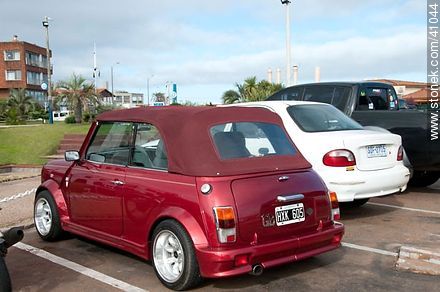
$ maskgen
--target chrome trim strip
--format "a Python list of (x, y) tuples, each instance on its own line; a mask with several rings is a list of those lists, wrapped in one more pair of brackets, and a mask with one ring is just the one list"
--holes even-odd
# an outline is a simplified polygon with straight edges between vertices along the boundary
[(302, 194), (293, 194), (295, 195), (278, 196), (277, 199), (278, 202), (285, 202), (296, 201), (304, 199), (304, 195)]

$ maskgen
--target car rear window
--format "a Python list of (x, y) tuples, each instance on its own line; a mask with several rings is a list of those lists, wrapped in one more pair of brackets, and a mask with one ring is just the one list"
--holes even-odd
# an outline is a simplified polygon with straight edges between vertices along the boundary
[(306, 105), (297, 105), (288, 107), (287, 110), (289, 114), (298, 126), (305, 132), (323, 132), (347, 130), (359, 130), (364, 128), (361, 125), (345, 115), (339, 110), (333, 106), (321, 104), (310, 104)]
[(369, 87), (361, 90), (359, 100), (359, 110), (388, 110), (388, 109), (392, 110), (397, 108), (397, 97), (393, 89), (387, 88)]
[(293, 145), (287, 137), (282, 128), (275, 124), (256, 122), (233, 122), (211, 126), (210, 133), (218, 154), (222, 160), (253, 157), (261, 157), (269, 155), (295, 155), (296, 151)]

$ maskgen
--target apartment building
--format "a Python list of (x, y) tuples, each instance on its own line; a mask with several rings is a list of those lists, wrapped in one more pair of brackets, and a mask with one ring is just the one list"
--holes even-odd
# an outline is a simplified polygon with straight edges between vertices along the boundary
[[(26, 42), (18, 40), (17, 36), (14, 36), (13, 40), (9, 42), (0, 42), (0, 100), (9, 98), (10, 89), (21, 88), (26, 88), (28, 95), (32, 97), (41, 104), (43, 104), (47, 97), (47, 59), (46, 48), (42, 47)], [(46, 87), (41, 85), (45, 83)]]
[(122, 107), (126, 108), (130, 108), (142, 105), (143, 103), (143, 94), (141, 93), (130, 93), (126, 91), (115, 91), (112, 102), (113, 105)]

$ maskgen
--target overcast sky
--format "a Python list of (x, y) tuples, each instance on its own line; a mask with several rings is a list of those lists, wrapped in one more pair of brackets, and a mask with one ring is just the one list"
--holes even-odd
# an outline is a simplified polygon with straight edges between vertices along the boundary
[[(110, 67), (114, 66), (114, 89), (146, 93), (147, 78), (152, 75), (149, 92), (164, 91), (167, 80), (177, 84), (179, 100), (190, 100), (196, 102), (220, 102), (222, 93), (250, 76), (256, 76), (260, 79), (266, 79), (268, 68), (281, 68), (283, 83), (285, 74), (285, 10), (278, 0), (222, 0), (212, 1), (190, 0), (100, 1), (0, 0), (0, 41), (9, 41), (15, 33), (21, 40), (45, 46), (45, 36), (41, 20), (47, 15), (53, 19), (50, 24), (50, 39), (53, 52), (54, 80), (66, 79), (74, 72), (92, 80), (93, 64), (93, 46), (96, 42), (98, 67), (101, 73), (98, 85), (104, 88), (106, 81), (110, 84)], [(294, 0), (291, 6), (292, 63), (299, 66), (299, 83), (312, 82), (314, 78), (314, 67), (321, 66), (321, 81), (361, 80), (367, 78), (383, 78), (424, 81), (426, 72), (426, 1), (416, 0)]]

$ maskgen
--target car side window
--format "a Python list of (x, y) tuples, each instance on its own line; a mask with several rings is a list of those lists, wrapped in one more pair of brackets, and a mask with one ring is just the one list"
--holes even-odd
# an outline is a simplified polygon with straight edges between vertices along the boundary
[(131, 165), (145, 168), (154, 169), (167, 170), (168, 164), (166, 149), (164, 142), (158, 130), (154, 125), (150, 124), (143, 123), (137, 125), (136, 132), (134, 147), (132, 154)]
[(303, 89), (303, 87), (291, 87), (282, 90), (267, 98), (267, 100), (301, 100), (301, 96)]
[(130, 149), (129, 145), (132, 138), (132, 123), (118, 122), (111, 122), (109, 123), (103, 123), (99, 125), (89, 146), (86, 153), (86, 159), (94, 162), (114, 164), (123, 165), (127, 165)]

